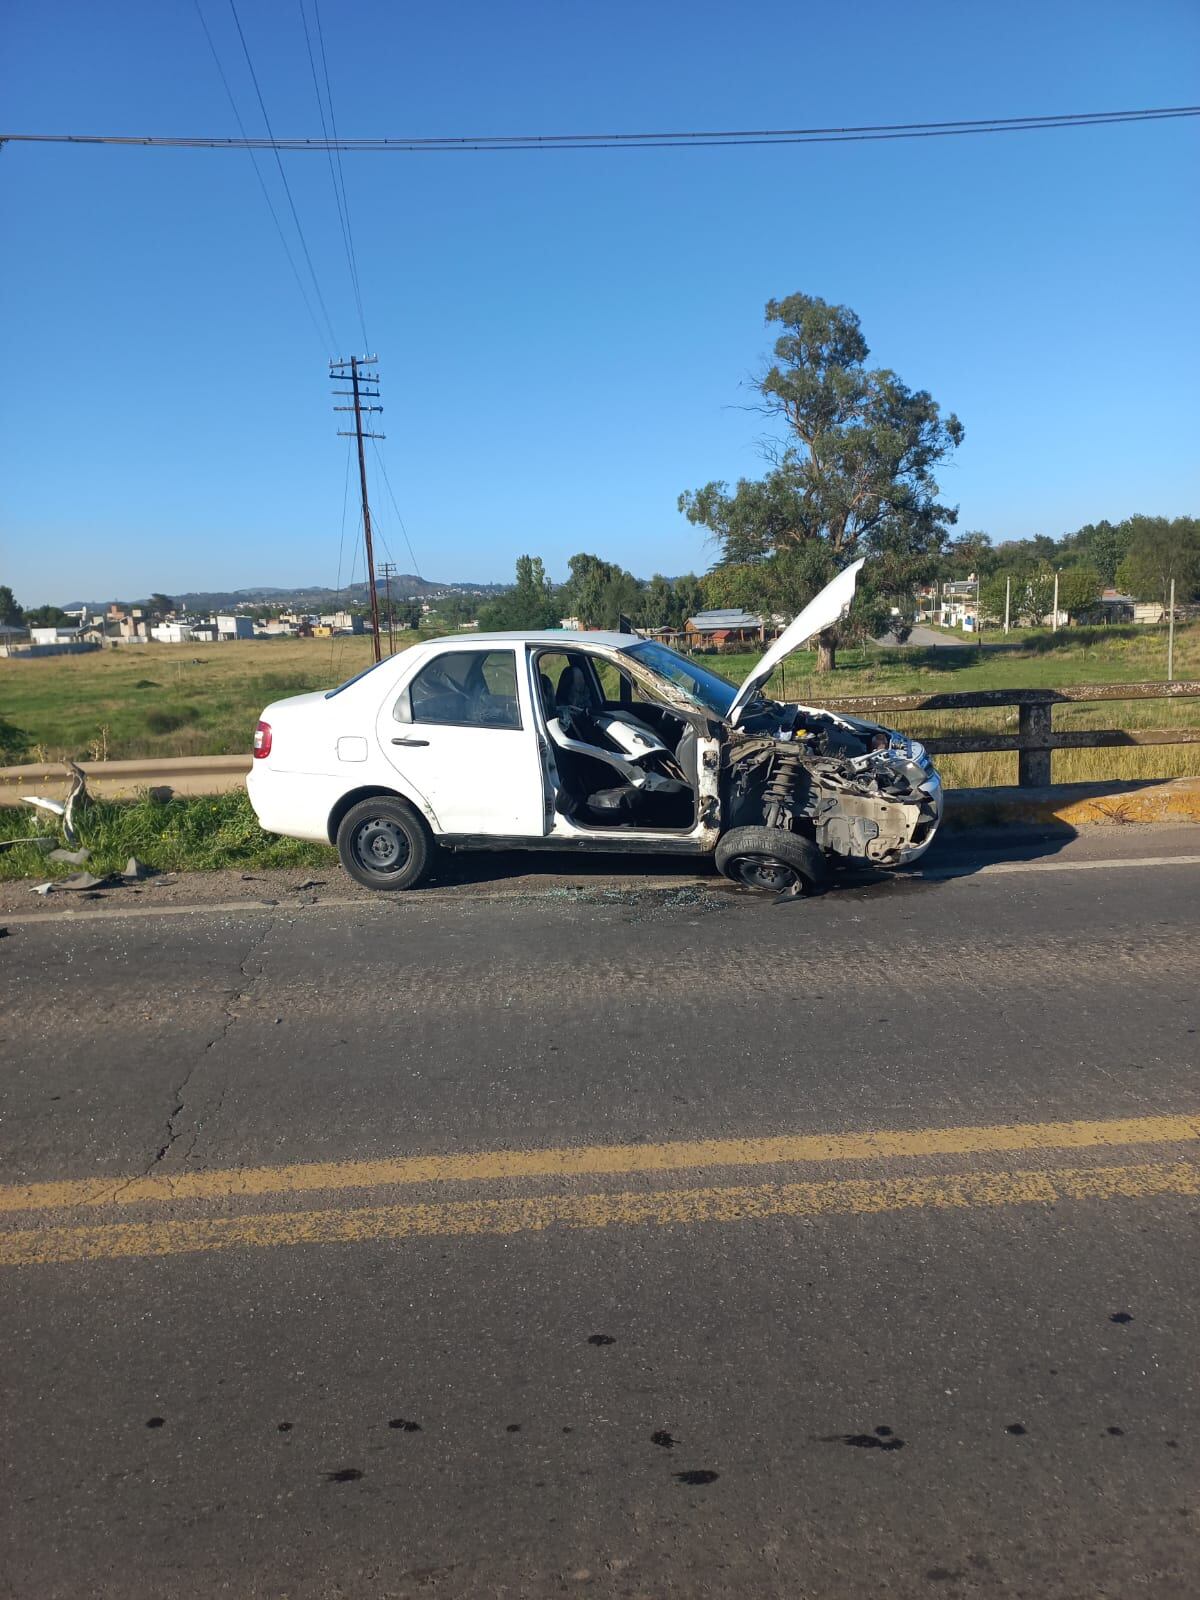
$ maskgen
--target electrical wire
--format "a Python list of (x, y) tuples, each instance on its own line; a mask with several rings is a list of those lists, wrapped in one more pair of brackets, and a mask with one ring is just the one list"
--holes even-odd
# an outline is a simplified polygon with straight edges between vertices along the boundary
[[(339, 189), (338, 177), (334, 162), (334, 149), (327, 142), (326, 151), (328, 165), (349, 273), (365, 347), (369, 344), (357, 271), (352, 248), (343, 190)], [(305, 0), (298, 0), (299, 8), (323, 136), (328, 140), (329, 132), (313, 50)], [(332, 101), (330, 101), (330, 121), (332, 124)]]
[[(413, 571), (416, 576), (422, 577), (414, 550), (387, 473), (385, 462), (376, 442), (372, 439), (372, 446), (403, 536), (413, 565)], [(390, 549), (388, 559), (392, 559)]]
[(336, 350), (338, 343), (320, 286), (304, 232), (279, 151), (287, 146), (276, 141), (236, 6), (236, 0), (228, 0), (269, 138), (269, 146), (274, 152), (277, 166), (311, 278), (316, 297), (328, 329), (331, 351)]
[(306, 309), (320, 343), (324, 347), (325, 336), (319, 324), (266, 183), (254, 152), (254, 147), (248, 139), (239, 109), (205, 18), (199, 0), (192, 0), (216, 68), (244, 142), (265, 201)]
[(336, 117), (321, 19), (320, 0), (313, 0), (313, 5), (330, 119), (330, 124), (335, 142), (336, 163), (344, 213), (352, 276), (364, 342), (364, 350), (370, 349), (370, 340), (366, 332), (353, 231), (341, 157), (341, 147), (336, 142), (338, 138)]
[(686, 131), (663, 133), (634, 133), (354, 138), (275, 138), (268, 122), (268, 138), (234, 140), (204, 136), (173, 137), (142, 135), (54, 134), (0, 133), (0, 142), (132, 145), (162, 148), (249, 148), (282, 151), (314, 151), (402, 153), (700, 148), (881, 141), (997, 133), (1030, 132), (1173, 120), (1200, 116), (1200, 105), (1132, 110), (938, 122), (797, 129)]

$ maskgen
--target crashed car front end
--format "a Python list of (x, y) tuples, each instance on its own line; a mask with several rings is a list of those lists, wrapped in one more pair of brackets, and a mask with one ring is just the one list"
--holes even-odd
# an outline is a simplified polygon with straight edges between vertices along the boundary
[(759, 824), (805, 835), (829, 858), (893, 868), (913, 863), (931, 844), (941, 820), (943, 804), (942, 782), (923, 746), (894, 730), (811, 707), (769, 706), (732, 734), (726, 752), (730, 822), (735, 826)]

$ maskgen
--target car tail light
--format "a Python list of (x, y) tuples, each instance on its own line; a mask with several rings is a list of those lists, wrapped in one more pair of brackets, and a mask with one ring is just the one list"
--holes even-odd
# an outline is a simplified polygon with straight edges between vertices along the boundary
[(261, 720), (257, 724), (253, 741), (253, 758), (262, 759), (269, 756), (272, 746), (272, 730), (269, 724)]

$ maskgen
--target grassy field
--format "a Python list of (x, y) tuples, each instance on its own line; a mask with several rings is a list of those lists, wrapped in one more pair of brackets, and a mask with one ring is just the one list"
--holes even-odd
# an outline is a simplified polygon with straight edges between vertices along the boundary
[[(272, 699), (341, 682), (371, 659), (369, 639), (347, 637), (330, 640), (264, 640), (216, 645), (152, 645), (73, 657), (0, 660), (0, 719), (19, 731), (4, 760), (110, 759), (247, 752), (260, 709)], [(773, 694), (817, 704), (829, 696), (1159, 680), (1165, 673), (1165, 637), (1160, 629), (1120, 628), (1019, 634), (987, 642), (987, 648), (886, 650), (877, 647), (841, 652), (837, 673), (818, 678), (812, 652), (795, 654), (773, 678)], [(1200, 774), (1200, 745), (1061, 753), (1054, 757), (1056, 781)], [(1055, 726), (1140, 728), (1200, 725), (1200, 700), (1109, 703), (1056, 709)], [(896, 715), (896, 723), (917, 734), (1015, 727), (1016, 709), (991, 712)], [(1016, 755), (946, 757), (942, 765), (951, 784), (991, 784), (1015, 781)], [(1177, 631), (1176, 677), (1200, 678), (1200, 624)], [(724, 675), (740, 682), (756, 659), (752, 654), (701, 658)]]

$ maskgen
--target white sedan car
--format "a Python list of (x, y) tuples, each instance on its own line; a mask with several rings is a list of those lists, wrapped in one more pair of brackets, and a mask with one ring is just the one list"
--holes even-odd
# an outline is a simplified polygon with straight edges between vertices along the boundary
[(335, 689), (285, 698), (266, 707), (256, 731), (247, 791), (264, 830), (336, 846), (345, 869), (361, 884), (380, 890), (413, 888), (430, 876), (440, 849), (550, 849), (714, 855), (721, 872), (748, 887), (778, 895), (815, 892), (838, 860), (894, 867), (914, 861), (931, 844), (942, 814), (941, 780), (921, 745), (885, 727), (810, 707), (766, 699), (761, 689), (780, 659), (841, 616), (852, 596), (861, 561), (838, 576), (783, 634), (740, 688), (660, 643), (631, 634), (555, 631), (446, 637), (423, 643), (367, 669)]

